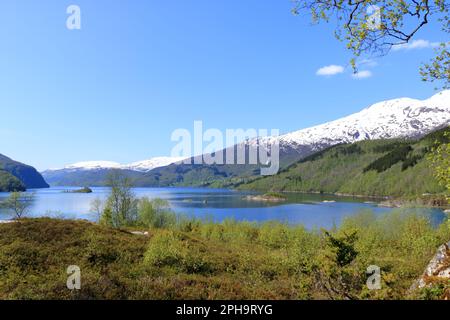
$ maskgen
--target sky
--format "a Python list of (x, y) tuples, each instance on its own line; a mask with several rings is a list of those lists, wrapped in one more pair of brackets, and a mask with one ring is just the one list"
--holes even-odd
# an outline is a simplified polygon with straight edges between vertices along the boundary
[[(394, 51), (361, 67), (358, 76), (353, 75), (349, 66), (350, 54), (333, 36), (333, 24), (312, 26), (307, 15), (293, 16), (291, 0), (136, 0), (132, 1), (110, 0), (2, 0), (0, 8), (0, 153), (43, 170), (86, 160), (105, 160), (128, 163), (157, 156), (169, 156), (175, 143), (171, 141), (171, 133), (180, 127), (193, 131), (194, 121), (201, 120), (205, 129), (279, 129), (282, 134), (350, 115), (378, 101), (400, 97), (427, 98), (436, 93), (434, 85), (420, 81), (418, 67), (433, 55), (433, 43), (447, 40), (437, 27), (431, 25), (418, 33), (414, 44)], [(77, 4), (81, 10), (81, 30), (67, 29), (67, 6)]]

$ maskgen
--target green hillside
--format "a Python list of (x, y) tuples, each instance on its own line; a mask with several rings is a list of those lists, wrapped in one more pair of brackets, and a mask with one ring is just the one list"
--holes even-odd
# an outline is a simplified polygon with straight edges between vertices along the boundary
[[(0, 170), (4, 171), (0, 178), (0, 184), (5, 186), (11, 183), (17, 184), (17, 181), (14, 182), (14, 179), (11, 179), (11, 176), (15, 177), (21, 184), (27, 188), (48, 188), (49, 186), (45, 181), (43, 177), (37, 171), (34, 167), (15, 161), (10, 158), (0, 154)], [(8, 172), (8, 175), (4, 174)], [(13, 187), (11, 190), (15, 190)]]
[(251, 182), (239, 185), (238, 189), (251, 189), (258, 190), (335, 193), (340, 194), (378, 196), (415, 196), (429, 193), (434, 194), (444, 192), (443, 188), (434, 179), (432, 169), (427, 157), (435, 144), (448, 143), (448, 137), (444, 137), (444, 132), (450, 130), (448, 127), (428, 135), (418, 141), (404, 140), (382, 140), (364, 141), (352, 144), (335, 146), (312, 155), (302, 160), (282, 171), (277, 175), (268, 177), (258, 178)]
[(8, 172), (4, 170), (0, 169), (0, 192), (20, 191), (24, 191), (25, 189), (25, 185), (17, 178)]

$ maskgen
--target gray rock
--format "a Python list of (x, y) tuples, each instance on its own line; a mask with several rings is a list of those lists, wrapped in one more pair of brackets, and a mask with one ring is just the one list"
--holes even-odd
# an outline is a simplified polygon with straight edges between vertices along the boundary
[(132, 231), (131, 234), (144, 236), (148, 236), (150, 234), (146, 231), (144, 232), (142, 231)]
[(423, 274), (418, 281), (414, 284), (412, 289), (417, 288), (421, 289), (427, 286), (428, 284), (427, 280), (429, 277), (433, 277), (446, 279), (450, 279), (450, 267), (449, 263), (450, 259), (450, 241), (448, 243), (441, 245), (438, 249), (436, 254), (427, 266)]

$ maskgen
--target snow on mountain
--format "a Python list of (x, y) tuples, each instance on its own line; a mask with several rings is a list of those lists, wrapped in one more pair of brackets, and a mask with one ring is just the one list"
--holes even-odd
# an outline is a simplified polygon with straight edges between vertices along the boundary
[(276, 137), (268, 137), (261, 140), (267, 143), (268, 139), (279, 139), (281, 148), (297, 148), (301, 146), (312, 146), (315, 151), (331, 145), (343, 143), (350, 143), (363, 140), (399, 138), (408, 137), (412, 138), (419, 137), (439, 128), (450, 125), (450, 89), (439, 93), (426, 100), (419, 100), (407, 98), (394, 99), (377, 103), (359, 112), (337, 120)]
[[(90, 170), (109, 169), (118, 169), (122, 166), (118, 163), (109, 161), (86, 161), (84, 162), (80, 162), (65, 166), (65, 167), (61, 169), (70, 170)], [(60, 169), (50, 169), (54, 171), (57, 170), (62, 170)]]
[(63, 168), (57, 169), (50, 169), (46, 171), (79, 171), (110, 169), (119, 169), (146, 172), (156, 168), (169, 165), (180, 161), (184, 159), (179, 157), (155, 157), (150, 159), (146, 160), (123, 165), (119, 163), (115, 162), (107, 161), (93, 161), (79, 162), (74, 164), (68, 165)]
[(185, 158), (183, 157), (155, 157), (148, 160), (141, 161), (132, 163), (131, 164), (122, 166), (122, 169), (127, 169), (137, 171), (143, 171), (143, 172), (152, 170), (152, 169), (169, 165), (173, 163), (181, 162)]

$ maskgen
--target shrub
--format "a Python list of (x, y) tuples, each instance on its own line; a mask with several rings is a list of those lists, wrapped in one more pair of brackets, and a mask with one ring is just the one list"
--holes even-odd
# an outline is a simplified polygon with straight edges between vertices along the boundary
[(87, 241), (87, 245), (84, 250), (86, 259), (90, 265), (99, 267), (104, 268), (113, 263), (117, 261), (120, 257), (120, 251), (116, 248), (105, 241), (103, 237), (99, 236), (93, 232), (89, 231), (83, 238), (83, 240)]
[(144, 264), (151, 267), (166, 268), (173, 271), (191, 274), (208, 274), (213, 273), (216, 269), (212, 260), (212, 256), (215, 256), (203, 242), (189, 237), (175, 231), (164, 230), (159, 232), (154, 235), (150, 242), (144, 257)]
[(152, 238), (149, 245), (144, 257), (144, 262), (149, 265), (157, 267), (170, 266), (176, 266), (182, 260), (182, 256), (184, 248), (182, 242), (178, 239), (173, 231), (163, 231), (155, 234)]
[(288, 226), (277, 222), (269, 222), (262, 225), (260, 229), (259, 237), (259, 241), (263, 244), (268, 246), (272, 248), (283, 248), (289, 246), (291, 238), (290, 231)]
[(175, 225), (177, 218), (174, 212), (170, 210), (169, 204), (166, 200), (158, 199), (151, 200), (148, 198), (141, 198), (138, 203), (138, 220), (137, 224), (145, 227), (158, 228), (167, 228)]

